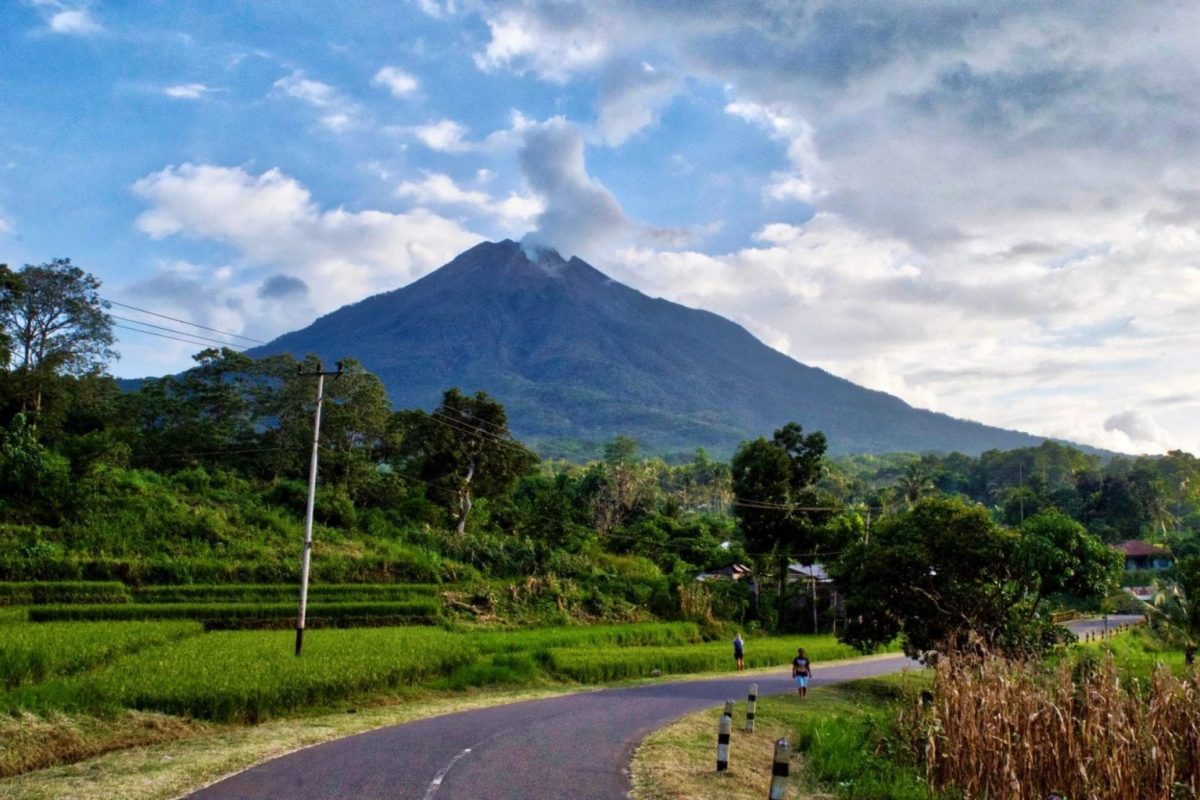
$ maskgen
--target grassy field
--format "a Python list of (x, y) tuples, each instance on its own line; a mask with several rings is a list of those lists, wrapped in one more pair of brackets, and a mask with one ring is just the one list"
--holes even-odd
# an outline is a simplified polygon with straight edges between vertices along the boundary
[(924, 800), (928, 798), (919, 767), (886, 758), (892, 746), (887, 734), (892, 702), (929, 684), (929, 678), (918, 673), (884, 677), (813, 689), (803, 702), (792, 694), (759, 699), (754, 733), (744, 732), (744, 703), (735, 712), (728, 771), (718, 774), (715, 770), (715, 734), (721, 710), (714, 709), (685, 717), (647, 736), (634, 755), (631, 774), (634, 800), (760, 800), (768, 795), (775, 741), (786, 737), (794, 748), (787, 797), (800, 798), (848, 797), (875, 800)]

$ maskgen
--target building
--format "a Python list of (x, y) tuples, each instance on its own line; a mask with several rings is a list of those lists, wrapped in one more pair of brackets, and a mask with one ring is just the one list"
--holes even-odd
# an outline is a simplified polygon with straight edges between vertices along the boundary
[(1137, 540), (1126, 540), (1113, 547), (1125, 555), (1125, 571), (1144, 570), (1167, 570), (1173, 565), (1173, 556), (1169, 550)]
[(697, 581), (728, 580), (738, 581), (752, 576), (752, 571), (748, 566), (741, 564), (733, 564), (714, 571), (703, 573), (697, 576)]

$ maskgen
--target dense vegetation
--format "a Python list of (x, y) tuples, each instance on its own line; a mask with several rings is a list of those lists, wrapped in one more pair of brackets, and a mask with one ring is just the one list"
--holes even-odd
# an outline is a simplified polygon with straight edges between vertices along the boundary
[[(889, 579), (888, 566), (903, 554), (914, 568), (894, 589), (940, 601), (962, 588), (984, 561), (994, 574), (995, 594), (955, 594), (979, 625), (1010, 630), (1009, 642), (1032, 640), (1024, 620), (1040, 619), (1048, 604), (1098, 603), (1109, 590), (1115, 561), (1097, 542), (1142, 537), (1173, 547), (1185, 616), (1194, 616), (1200, 548), (1200, 464), (1189, 454), (1107, 461), (1056, 443), (972, 458), (961, 454), (827, 457), (827, 437), (793, 422), (740, 446), (729, 463), (702, 452), (673, 464), (646, 454), (628, 437), (611, 440), (600, 459), (581, 464), (544, 442), (539, 456), (512, 436), (504, 405), (485, 394), (447, 390), (435, 411), (393, 410), (379, 379), (348, 358), (340, 376), (326, 381), (315, 519), (314, 585), (413, 583), (447, 585), (441, 600), (453, 614), (501, 621), (647, 618), (727, 619), (775, 630), (828, 629), (837, 623), (839, 606), (809, 583), (785, 581), (791, 563), (826, 563), (851, 605)], [(153, 602), (151, 587), (221, 584), (293, 585), (298, 575), (315, 381), (296, 373), (318, 365), (283, 355), (255, 359), (227, 348), (202, 351), (193, 369), (122, 392), (105, 373), (112, 333), (89, 275), (62, 261), (4, 272), (0, 300), (5, 356), (0, 381), (0, 581), (122, 581), (144, 605)], [(853, 613), (875, 627), (841, 633), (864, 647), (903, 632), (922, 648), (949, 633), (940, 627), (919, 632), (860, 603)], [(696, 583), (698, 572), (749, 563), (757, 581)], [(288, 602), (283, 591), (240, 596), (232, 589), (224, 597), (210, 591), (195, 602)], [(356, 595), (346, 590), (313, 601), (416, 602), (410, 598)], [(935, 581), (916, 575), (926, 562), (939, 564)], [(179, 589), (161, 589), (174, 600), (186, 599)], [(909, 616), (928, 615), (911, 602)], [(859, 567), (880, 564), (874, 576)]]

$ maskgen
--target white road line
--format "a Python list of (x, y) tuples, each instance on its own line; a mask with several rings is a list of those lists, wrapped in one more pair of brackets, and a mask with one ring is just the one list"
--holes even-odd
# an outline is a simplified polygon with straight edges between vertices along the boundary
[(450, 770), (460, 759), (471, 752), (471, 748), (466, 748), (449, 761), (436, 775), (430, 784), (424, 797), (424, 800), (431, 800), (439, 789), (443, 781)]

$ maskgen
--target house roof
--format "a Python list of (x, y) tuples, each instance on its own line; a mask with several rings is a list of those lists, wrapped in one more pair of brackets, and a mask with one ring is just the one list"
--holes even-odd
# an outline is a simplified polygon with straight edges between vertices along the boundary
[(789, 564), (789, 572), (796, 575), (809, 579), (815, 578), (818, 582), (825, 582), (830, 580), (823, 564), (817, 563), (809, 566), (798, 563)]
[(1115, 548), (1121, 551), (1127, 556), (1131, 557), (1148, 556), (1172, 556), (1171, 552), (1164, 548), (1159, 547), (1137, 540), (1127, 540), (1115, 545)]

